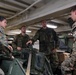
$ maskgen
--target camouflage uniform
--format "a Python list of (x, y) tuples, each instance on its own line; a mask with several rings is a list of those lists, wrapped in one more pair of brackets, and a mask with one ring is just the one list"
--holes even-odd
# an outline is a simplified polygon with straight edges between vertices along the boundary
[(10, 50), (8, 52), (8, 43), (7, 38), (5, 34), (4, 29), (3, 27), (0, 27), (0, 53), (2, 53), (2, 51), (6, 52), (8, 54)]
[[(70, 70), (76, 68), (75, 63), (76, 65), (76, 39), (73, 44), (73, 50), (71, 55), (70, 58), (69, 58), (62, 62), (61, 67), (61, 68), (63, 75), (67, 75), (68, 74), (72, 75), (72, 70)], [(75, 40), (76, 38), (76, 21), (72, 26), (72, 30), (74, 38)]]
[[(26, 33), (24, 36), (21, 34), (17, 34), (19, 35), (16, 35), (13, 41), (12, 45), (15, 50), (19, 53), (21, 53), (21, 57), (25, 59), (26, 59), (26, 63), (25, 61), (23, 65), (25, 68), (27, 65), (28, 58), (29, 56), (29, 52), (24, 48), (28, 48), (28, 46), (26, 44), (28, 40), (29, 42), (30, 38)], [(18, 52), (17, 47), (21, 47), (23, 49), (19, 51)], [(35, 57), (34, 51), (32, 55), (32, 60), (34, 61), (33, 57)], [(32, 62), (33, 65), (32, 66), (35, 64), (33, 63)], [(22, 57), (22, 55), (23, 55), (23, 56)]]
[(4, 29), (3, 27), (0, 27), (0, 41), (4, 46), (8, 47), (8, 44), (7, 39), (5, 34)]
[(50, 63), (52, 67), (53, 71), (57, 68), (58, 64), (58, 59), (56, 51), (53, 52), (53, 48), (54, 49), (58, 47), (58, 38), (56, 33), (53, 29), (49, 28), (44, 29), (42, 28), (38, 30), (35, 35), (32, 39), (33, 43), (37, 40), (39, 40), (39, 51), (45, 53), (46, 56), (50, 59)]
[[(4, 53), (9, 54), (8, 50), (6, 49), (8, 46), (8, 44), (6, 36), (4, 30), (4, 28), (0, 26), (0, 54)], [(3, 73), (2, 69), (0, 69), (0, 75), (4, 75), (4, 71)], [(2, 58), (0, 58), (0, 63), (1, 65)]]
[(30, 37), (26, 34), (24, 36), (21, 34), (17, 34), (19, 35), (16, 35), (12, 44), (13, 48), (17, 49), (15, 48), (19, 47), (24, 48), (27, 48), (27, 45), (26, 44), (29, 39), (30, 41)]
[[(16, 35), (13, 41), (12, 46), (16, 51), (21, 53), (25, 56), (26, 56), (26, 59), (28, 57), (27, 54), (26, 55), (27, 51), (24, 49), (28, 47), (26, 44), (29, 39), (30, 41), (30, 37), (26, 34), (25, 35), (19, 34), (17, 34), (19, 35)], [(17, 49), (17, 47), (21, 47), (23, 49), (19, 51)], [(24, 52), (26, 51), (26, 53)]]

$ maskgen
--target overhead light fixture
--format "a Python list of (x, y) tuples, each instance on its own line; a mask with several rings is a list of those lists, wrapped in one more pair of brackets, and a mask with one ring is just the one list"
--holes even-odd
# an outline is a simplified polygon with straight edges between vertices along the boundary
[[(12, 30), (7, 32), (8, 35), (13, 35), (22, 33), (21, 32), (21, 30), (19, 29), (15, 29), (17, 30)], [(31, 30), (26, 30), (26, 33), (31, 33)]]
[(30, 30), (26, 30), (27, 33), (30, 33), (32, 31)]
[(72, 33), (68, 33), (68, 35), (72, 35)]
[(52, 28), (57, 28), (57, 26), (52, 24), (47, 24), (47, 27)]

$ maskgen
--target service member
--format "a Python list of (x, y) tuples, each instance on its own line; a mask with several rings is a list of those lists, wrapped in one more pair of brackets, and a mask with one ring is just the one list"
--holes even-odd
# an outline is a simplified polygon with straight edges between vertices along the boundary
[[(1, 16), (0, 17), (0, 54), (4, 53), (5, 54), (9, 55), (9, 52), (13, 51), (13, 49), (8, 43), (4, 30), (7, 25), (7, 21), (5, 17)], [(0, 69), (0, 75), (4, 75), (4, 71), (3, 73), (2, 69)], [(1, 57), (0, 62), (1, 62), (1, 58), (2, 59)], [(1, 63), (0, 64), (1, 66)]]
[(56, 50), (58, 46), (58, 37), (56, 33), (53, 29), (47, 27), (46, 22), (46, 20), (43, 20), (41, 23), (42, 27), (37, 31), (35, 35), (32, 39), (33, 40), (28, 41), (27, 44), (29, 43), (33, 44), (35, 41), (39, 40), (39, 51), (43, 53), (45, 53), (45, 54), (50, 61), (50, 63), (52, 67), (53, 72), (55, 72), (56, 69), (58, 65), (58, 59), (57, 55)]
[(72, 31), (74, 39), (73, 50), (70, 58), (69, 58), (62, 62), (61, 67), (63, 75), (72, 75), (72, 71), (76, 69), (76, 65), (75, 67), (76, 61), (76, 5), (72, 7), (71, 10), (71, 14), (70, 12), (71, 15), (69, 19), (71, 21), (69, 22), (72, 28)]

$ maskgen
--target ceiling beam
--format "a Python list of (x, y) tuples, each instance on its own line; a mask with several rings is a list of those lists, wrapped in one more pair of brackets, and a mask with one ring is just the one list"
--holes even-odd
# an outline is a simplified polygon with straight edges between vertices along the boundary
[(5, 8), (11, 10), (18, 11), (22, 11), (22, 9), (18, 8), (14, 6), (13, 6), (0, 2), (0, 7)]
[(20, 15), (25, 12), (31, 8), (36, 4), (40, 2), (42, 0), (38, 0), (36, 1), (29, 6), (27, 8), (20, 12), (16, 14), (15, 15), (8, 18), (6, 19), (11, 19), (16, 17)]
[(68, 23), (57, 19), (55, 19), (50, 21), (61, 24), (68, 25)]
[(69, 25), (67, 26), (63, 25), (65, 26), (59, 26), (58, 28), (54, 29), (57, 33), (58, 32), (69, 31), (71, 32), (71, 29)]
[[(26, 2), (26, 0), (15, 0), (17, 1), (24, 4), (28, 6), (32, 5), (31, 4)], [(38, 8), (35, 6), (33, 6), (33, 8)]]
[(15, 0), (3, 0), (6, 2), (10, 3), (21, 6), (26, 8), (27, 7), (29, 6), (27, 5), (26, 5)]
[(61, 17), (57, 19), (65, 22), (67, 22), (67, 18)]
[[(12, 26), (14, 26), (24, 23), (27, 23), (29, 25), (42, 20), (42, 19), (46, 19), (50, 18), (51, 19), (55, 19), (55, 17), (58, 17), (63, 14), (67, 13), (70, 9), (68, 9), (74, 5), (76, 5), (76, 0), (56, 0), (58, 1), (54, 1), (52, 4), (51, 1), (42, 7), (38, 9), (32, 13), (27, 17), (28, 18), (23, 20), (19, 21), (21, 20), (17, 21), (14, 25), (13, 24), (12, 22)], [(24, 15), (24, 17), (25, 17), (25, 16)]]
[(0, 15), (3, 16), (11, 16), (9, 14), (1, 13), (0, 11)]
[(0, 9), (0, 12), (3, 13), (7, 14), (14, 15), (15, 13), (8, 11)]

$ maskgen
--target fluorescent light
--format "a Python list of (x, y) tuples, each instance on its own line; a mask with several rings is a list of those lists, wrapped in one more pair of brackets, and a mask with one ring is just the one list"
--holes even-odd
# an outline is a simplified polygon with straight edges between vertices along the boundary
[(32, 31), (30, 30), (26, 30), (27, 33), (30, 33)]
[(68, 33), (68, 35), (72, 35), (72, 33)]
[(48, 24), (47, 23), (47, 27), (52, 28), (57, 28), (57, 26), (56, 25)]
[[(8, 35), (13, 35), (22, 33), (21, 32), (21, 30), (19, 29), (15, 29), (17, 30), (12, 30), (7, 32)], [(31, 31), (30, 30), (26, 30), (26, 33), (31, 33)]]
[(22, 32), (18, 29), (14, 30), (11, 30), (7, 32), (8, 35), (12, 35), (19, 34)]

